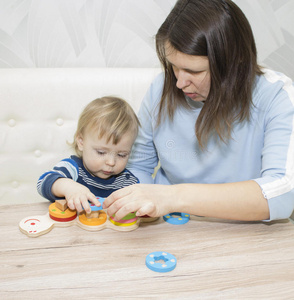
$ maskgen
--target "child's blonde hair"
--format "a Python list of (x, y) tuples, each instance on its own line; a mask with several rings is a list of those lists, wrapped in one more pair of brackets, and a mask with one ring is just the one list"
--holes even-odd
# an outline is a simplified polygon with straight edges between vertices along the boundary
[(109, 96), (106, 97), (98, 98), (89, 103), (84, 109), (80, 115), (72, 146), (79, 157), (82, 157), (82, 152), (78, 149), (77, 138), (85, 133), (86, 130), (96, 130), (98, 138), (106, 137), (107, 144), (111, 139), (114, 145), (115, 144), (119, 143), (123, 135), (132, 130), (136, 136), (137, 134), (140, 123), (135, 113), (130, 105), (124, 100), (120, 98)]

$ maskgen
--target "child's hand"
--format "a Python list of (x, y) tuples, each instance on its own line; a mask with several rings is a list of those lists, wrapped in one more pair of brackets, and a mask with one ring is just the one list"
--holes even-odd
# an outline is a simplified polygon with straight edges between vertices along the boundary
[(68, 196), (65, 196), (69, 208), (73, 210), (75, 209), (79, 212), (83, 212), (83, 208), (86, 212), (87, 213), (91, 213), (91, 209), (88, 201), (92, 202), (94, 205), (99, 206), (101, 205), (99, 201), (97, 199), (95, 195), (88, 190), (85, 190), (86, 188), (82, 186), (84, 189), (72, 191)]
[(88, 200), (92, 203), (97, 206), (101, 205), (94, 194), (90, 192), (88, 188), (76, 182), (71, 179), (65, 178), (60, 178), (56, 180), (52, 186), (52, 192), (55, 196), (60, 197), (65, 197), (68, 207), (73, 210), (76, 210), (81, 213), (84, 209), (87, 213), (91, 213), (91, 209)]

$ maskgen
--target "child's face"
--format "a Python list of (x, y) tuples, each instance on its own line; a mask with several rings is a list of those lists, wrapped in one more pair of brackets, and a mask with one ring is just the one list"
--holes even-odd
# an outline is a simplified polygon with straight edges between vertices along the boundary
[(82, 135), (77, 138), (78, 149), (82, 152), (83, 163), (86, 169), (94, 176), (104, 179), (106, 179), (121, 172), (125, 169), (131, 150), (133, 144), (136, 136), (133, 132), (127, 133), (123, 136), (118, 144), (114, 145), (111, 140), (107, 143), (105, 138), (99, 139), (96, 132), (90, 131)]

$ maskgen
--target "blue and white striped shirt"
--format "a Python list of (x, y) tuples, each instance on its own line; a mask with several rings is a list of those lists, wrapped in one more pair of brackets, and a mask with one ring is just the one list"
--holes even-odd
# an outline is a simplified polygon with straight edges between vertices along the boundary
[(95, 195), (101, 197), (107, 197), (113, 192), (124, 187), (134, 184), (139, 183), (138, 178), (133, 175), (130, 171), (126, 169), (119, 174), (111, 177), (107, 179), (103, 179), (94, 176), (89, 173), (85, 168), (81, 159), (76, 156), (71, 156), (70, 158), (64, 159), (54, 166), (53, 169), (41, 175), (38, 181), (37, 185), (37, 189), (40, 195), (46, 198), (52, 202), (59, 198), (53, 195), (51, 191), (52, 186), (55, 181), (59, 178), (70, 178), (79, 183), (89, 188), (90, 191)]

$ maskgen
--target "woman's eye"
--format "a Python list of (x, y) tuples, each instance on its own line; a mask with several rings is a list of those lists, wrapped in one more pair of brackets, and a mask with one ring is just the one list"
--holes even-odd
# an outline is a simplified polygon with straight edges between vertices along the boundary
[(193, 70), (189, 72), (194, 75), (196, 74), (200, 74), (204, 72), (205, 71), (193, 71)]

